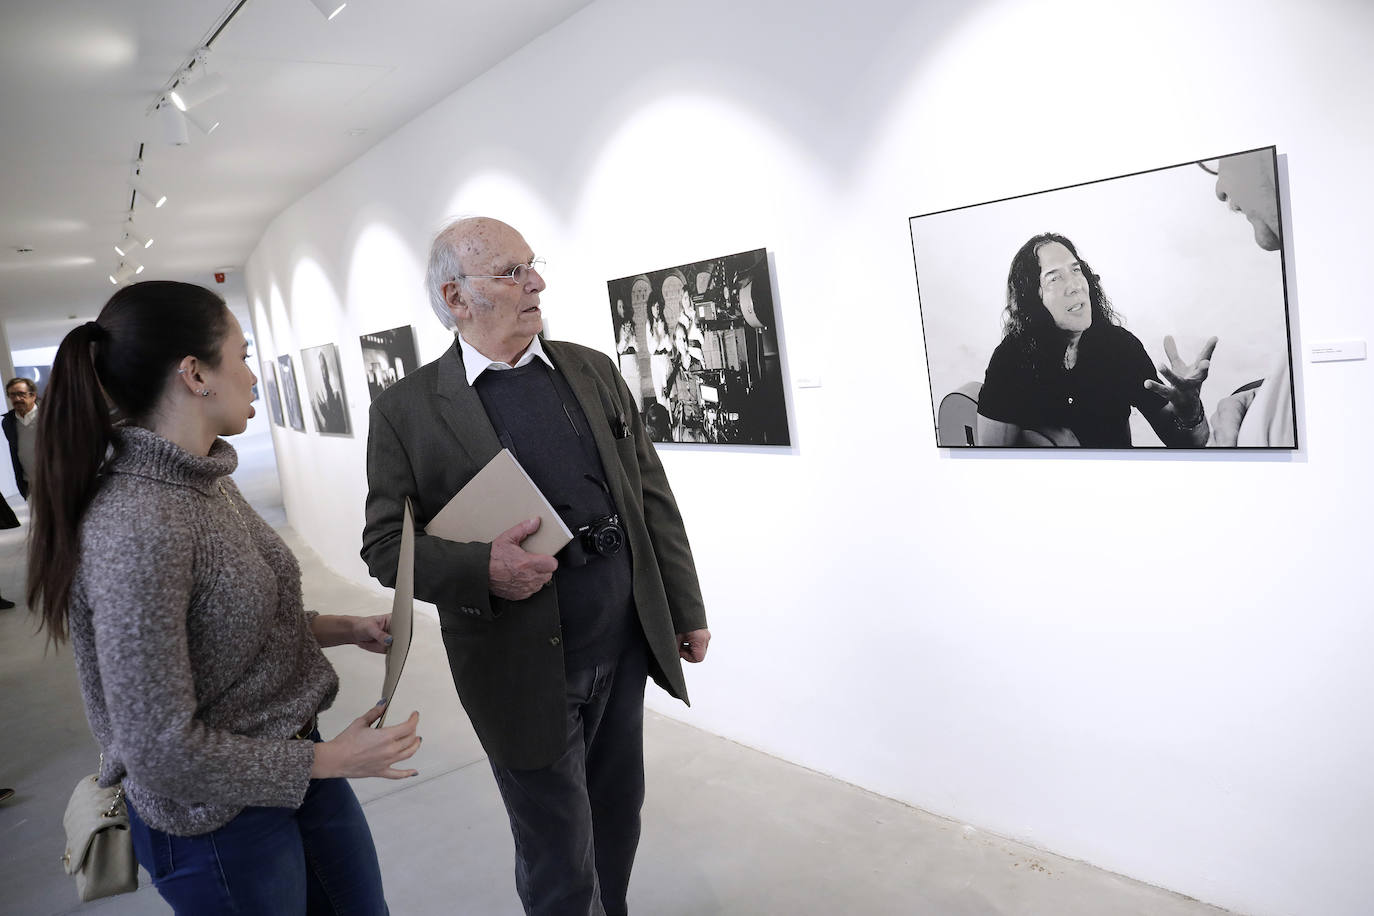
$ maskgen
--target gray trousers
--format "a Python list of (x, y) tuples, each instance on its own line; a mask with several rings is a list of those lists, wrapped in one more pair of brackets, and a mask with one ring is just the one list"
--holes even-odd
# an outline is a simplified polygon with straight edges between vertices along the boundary
[(510, 820), (515, 849), (515, 876), (518, 895), (529, 916), (626, 916), (628, 883), (640, 835), (640, 814), (644, 797), (643, 702), (647, 672), (647, 647), (640, 637), (617, 661), (567, 673), (567, 746), (562, 756), (549, 767), (535, 770), (517, 770), (491, 765)]

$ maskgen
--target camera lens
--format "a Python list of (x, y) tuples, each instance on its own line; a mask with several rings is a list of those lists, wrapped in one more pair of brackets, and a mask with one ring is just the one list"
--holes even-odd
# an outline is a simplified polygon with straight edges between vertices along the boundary
[(593, 549), (602, 556), (612, 556), (619, 552), (623, 544), (623, 537), (620, 529), (612, 524), (608, 524), (593, 532)]

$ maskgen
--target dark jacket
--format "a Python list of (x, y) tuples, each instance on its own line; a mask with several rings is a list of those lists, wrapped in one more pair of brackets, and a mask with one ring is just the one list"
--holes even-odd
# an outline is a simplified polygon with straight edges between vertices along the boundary
[[(450, 350), (381, 393), (371, 405), (367, 453), (368, 493), (361, 554), (371, 574), (386, 586), (394, 586), (405, 499), (412, 500), (415, 524), (415, 598), (437, 604), (443, 638), (457, 692), (491, 761), (507, 768), (536, 769), (553, 763), (566, 747), (565, 672), (556, 589), (542, 589), (521, 602), (502, 599), (489, 594), (489, 544), (459, 543), (424, 535), (421, 529), (502, 447), (479, 397), (467, 381), (457, 340)], [(544, 350), (568, 382), (590, 425), (616, 508), (626, 529), (633, 565), (633, 594), (636, 611), (651, 650), (650, 671), (662, 688), (686, 703), (688, 697), (675, 635), (706, 627), (704, 607), (686, 532), (663, 468), (640, 419), (638, 407), (612, 360), (596, 350), (565, 342), (544, 341)]]
[(28, 499), (29, 485), (18, 455), (18, 433), (17, 429), (18, 419), (14, 411), (10, 410), (0, 417), (0, 426), (3, 430), (9, 444), (10, 455), (17, 486), (22, 497)]

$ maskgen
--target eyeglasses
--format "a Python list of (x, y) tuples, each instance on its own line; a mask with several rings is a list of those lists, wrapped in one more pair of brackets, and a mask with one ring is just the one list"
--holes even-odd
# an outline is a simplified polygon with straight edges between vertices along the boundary
[(458, 275), (455, 280), (484, 279), (498, 279), (510, 281), (517, 285), (523, 285), (528, 279), (530, 272), (542, 271), (546, 263), (545, 259), (536, 257), (525, 263), (515, 265), (509, 272), (499, 275)]
[(34, 393), (26, 390), (17, 390), (8, 392), (7, 393), (8, 398), (12, 400), (19, 399), (26, 399), (35, 397)]

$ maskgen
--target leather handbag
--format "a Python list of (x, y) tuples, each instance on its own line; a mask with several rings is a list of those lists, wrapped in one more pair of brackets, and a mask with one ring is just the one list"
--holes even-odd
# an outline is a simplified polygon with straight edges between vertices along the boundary
[(63, 817), (67, 848), (63, 860), (67, 873), (74, 877), (81, 900), (87, 901), (137, 890), (137, 867), (122, 786), (100, 787), (97, 773), (80, 779), (72, 794)]

